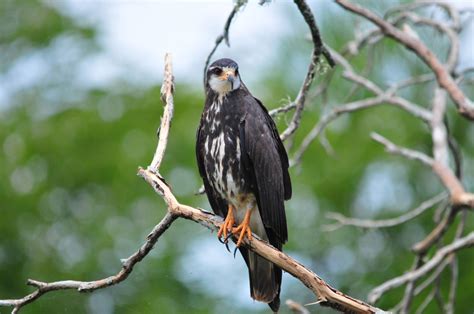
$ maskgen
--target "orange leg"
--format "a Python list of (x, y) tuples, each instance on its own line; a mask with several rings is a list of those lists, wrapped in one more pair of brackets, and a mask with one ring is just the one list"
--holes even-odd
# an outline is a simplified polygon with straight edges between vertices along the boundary
[[(222, 234), (224, 237), (224, 239), (227, 239), (228, 232), (231, 232), (234, 224), (235, 222), (233, 213), (233, 209), (232, 205), (229, 204), (228, 207), (228, 212), (224, 222), (221, 226), (217, 234), (218, 238), (221, 238)], [(227, 240), (224, 241), (227, 242)]]
[(237, 227), (233, 229), (232, 228), (232, 232), (236, 238), (239, 232), (240, 232), (236, 246), (239, 247), (241, 244), (243, 240), (245, 235), (247, 235), (247, 237), (250, 241), (252, 238), (252, 232), (249, 225), (251, 216), (251, 209), (248, 209), (246, 213), (244, 218), (241, 224)]

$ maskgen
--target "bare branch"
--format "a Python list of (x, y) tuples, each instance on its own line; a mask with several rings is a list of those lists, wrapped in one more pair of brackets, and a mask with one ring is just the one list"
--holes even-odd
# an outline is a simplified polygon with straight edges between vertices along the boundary
[(474, 194), (466, 192), (460, 182), (453, 173), (451, 169), (428, 156), (420, 152), (400, 147), (396, 145), (377, 133), (372, 133), (371, 137), (376, 141), (384, 145), (387, 151), (391, 153), (398, 154), (413, 160), (417, 160), (428, 166), (432, 167), (433, 171), (437, 174), (443, 184), (450, 193), (451, 195), (451, 202), (456, 206), (466, 206), (474, 209)]
[(16, 313), (24, 306), (34, 301), (43, 295), (49, 292), (59, 290), (76, 290), (80, 292), (89, 292), (115, 285), (125, 280), (133, 270), (134, 266), (144, 258), (149, 253), (156, 243), (161, 235), (170, 227), (172, 223), (177, 217), (170, 213), (167, 213), (160, 223), (154, 227), (152, 231), (147, 237), (146, 242), (141, 246), (139, 250), (126, 259), (122, 261), (122, 268), (117, 274), (101, 279), (93, 281), (82, 281), (68, 280), (52, 282), (48, 283), (31, 279), (28, 279), (27, 284), (38, 288), (34, 292), (20, 299), (4, 300), (0, 300), (0, 306), (8, 306), (13, 307), (12, 313)]
[(451, 276), (450, 287), (448, 299), (448, 302), (445, 307), (445, 310), (447, 314), (452, 314), (456, 311), (454, 311), (455, 306), (454, 306), (457, 288), (459, 273), (459, 269), (457, 260), (456, 256), (453, 255), (453, 256), (450, 262)]
[(340, 115), (351, 112), (364, 109), (378, 105), (382, 103), (386, 99), (385, 96), (379, 96), (375, 97), (362, 100), (349, 103), (342, 106), (335, 107), (332, 111), (322, 117), (319, 121), (313, 128), (306, 136), (290, 162), (290, 166), (300, 163), (303, 155), (315, 138), (317, 138), (328, 124), (339, 117)]
[(412, 251), (418, 254), (423, 254), (427, 252), (432, 246), (435, 243), (443, 236), (448, 229), (451, 224), (453, 223), (456, 216), (459, 211), (453, 206), (449, 212), (448, 212), (440, 223), (436, 225), (434, 229), (421, 241), (412, 246)]
[(422, 17), (412, 12), (409, 11), (401, 13), (400, 17), (405, 17), (411, 20), (415, 24), (422, 24), (434, 27), (439, 31), (445, 33), (448, 37), (451, 43), (448, 57), (446, 63), (447, 70), (449, 73), (453, 72), (456, 64), (458, 60), (460, 46), (458, 37), (456, 33), (452, 28), (445, 24), (435, 20)]
[(319, 60), (319, 58), (316, 54), (315, 50), (313, 50), (311, 59), (306, 76), (298, 94), (294, 102), (295, 106), (295, 111), (291, 120), (288, 126), (280, 135), (283, 142), (289, 137), (296, 131), (299, 126), (305, 104), (306, 96), (314, 78), (316, 65)]
[(425, 311), (426, 307), (430, 304), (433, 299), (437, 289), (433, 288), (422, 303), (421, 304), (416, 311), (415, 314), (420, 314), (425, 313)]
[(413, 271), (406, 273), (403, 275), (392, 279), (373, 289), (369, 294), (369, 302), (374, 303), (379, 299), (382, 294), (392, 289), (400, 286), (410, 281), (413, 281), (425, 275), (433, 269), (443, 261), (450, 254), (462, 249), (474, 246), (474, 232), (470, 232), (467, 236), (456, 240), (454, 242), (439, 249), (433, 257), (421, 267)]
[(237, 0), (233, 8), (228, 17), (224, 26), (223, 32), (216, 38), (214, 47), (213, 48), (206, 59), (203, 74), (203, 83), (205, 88), (207, 77), (206, 78), (207, 69), (213, 56), (215, 52), (224, 39), (227, 46), (230, 46), (229, 37), (229, 32), (230, 26), (233, 20), (237, 13), (247, 2), (247, 0)]
[[(279, 114), (288, 112), (296, 108), (296, 105), (294, 101), (289, 100), (289, 102), (285, 105), (275, 108), (269, 111), (269, 114), (273, 117), (274, 117)], [(315, 89), (308, 92), (308, 99), (310, 99), (314, 98), (319, 95), (323, 94), (327, 89), (329, 84), (329, 78), (328, 80), (324, 82), (316, 87)], [(334, 72), (332, 72), (328, 74), (328, 76), (330, 78)]]
[(332, 231), (338, 229), (343, 226), (352, 226), (369, 229), (374, 228), (384, 228), (393, 227), (404, 223), (410, 220), (415, 218), (438, 203), (446, 199), (448, 194), (444, 193), (441, 193), (430, 199), (423, 202), (419, 206), (412, 210), (398, 217), (394, 218), (379, 220), (372, 220), (362, 219), (347, 217), (339, 213), (333, 212), (328, 212), (326, 215), (327, 218), (332, 219), (337, 221), (337, 223), (329, 225), (324, 226), (323, 228), (328, 231)]
[(372, 131), (371, 135), (372, 139), (384, 145), (387, 152), (400, 155), (412, 160), (417, 160), (421, 162), (426, 165), (431, 166), (434, 164), (434, 160), (430, 157), (420, 152), (413, 150), (397, 146), (395, 144), (379, 134)]
[[(408, 313), (412, 302), (415, 287), (416, 281), (411, 281), (406, 285), (404, 295), (402, 301), (401, 313)], [(422, 257), (418, 255), (419, 256), (416, 256), (414, 264), (412, 268), (412, 271), (417, 269), (422, 266), (423, 262)]]
[[(340, 54), (328, 47), (336, 62), (344, 68), (343, 76), (347, 79), (352, 81), (362, 86), (378, 96), (374, 98), (369, 98), (353, 102), (343, 105), (335, 107), (332, 111), (322, 117), (319, 121), (306, 136), (298, 149), (295, 153), (291, 163), (292, 166), (301, 162), (301, 158), (310, 145), (322, 132), (328, 124), (336, 119), (342, 114), (352, 112), (387, 103), (398, 107), (413, 115), (415, 117), (420, 118), (426, 122), (430, 122), (432, 118), (432, 114), (427, 110), (414, 104), (403, 98), (393, 95), (398, 89), (417, 82), (427, 80), (426, 76), (415, 80), (405, 81), (394, 85), (386, 91), (384, 91), (372, 81), (356, 73), (348, 61)], [(287, 111), (285, 107), (271, 111), (276, 114), (281, 111)], [(291, 108), (295, 106), (292, 102), (286, 107)]]
[(380, 87), (365, 77), (360, 75), (356, 74), (353, 68), (347, 59), (345, 59), (342, 55), (338, 53), (334, 50), (329, 48), (336, 62), (344, 68), (343, 77), (352, 81), (364, 87), (368, 90), (372, 92), (377, 95), (382, 94), (383, 92)]
[(431, 73), (426, 73), (428, 74), (424, 74), (417, 76), (408, 78), (408, 79), (392, 84), (393, 85), (389, 88), (396, 91), (404, 88), (410, 86), (417, 84), (421, 84), (424, 83), (429, 82), (435, 79), (434, 75)]
[(443, 262), (439, 264), (436, 268), (430, 275), (427, 279), (417, 286), (414, 292), (415, 295), (418, 295), (424, 290), (431, 285), (432, 285), (435, 280), (437, 280), (446, 267), (449, 263), (450, 262), (450, 258), (446, 258)]
[(340, 65), (344, 68), (343, 77), (364, 87), (368, 90), (379, 96), (384, 96), (384, 102), (397, 106), (406, 111), (417, 118), (421, 118), (423, 121), (428, 122), (431, 120), (431, 113), (427, 110), (410, 102), (406, 99), (394, 95), (399, 88), (404, 86), (405, 82), (401, 84), (396, 84), (387, 90), (384, 91), (372, 81), (367, 78), (356, 73), (348, 61), (342, 55), (331, 49), (330, 50), (336, 61)]
[(149, 168), (150, 169), (156, 172), (158, 171), (164, 155), (166, 149), (169, 131), (173, 117), (174, 109), (174, 101), (173, 97), (174, 89), (174, 79), (173, 75), (171, 55), (167, 53), (165, 56), (165, 67), (162, 87), (161, 88), (161, 99), (164, 105), (164, 111), (163, 115), (161, 119), (161, 124), (158, 133), (159, 139), (155, 154)]
[(322, 55), (325, 57), (328, 63), (333, 68), (335, 64), (330, 52), (326, 49), (323, 42), (313, 14), (310, 8), (305, 0), (294, 0), (294, 1), (309, 27), (314, 45), (315, 53), (318, 58)]
[(451, 5), (447, 2), (440, 0), (423, 0), (412, 3), (402, 4), (402, 5), (389, 9), (384, 16), (388, 16), (394, 13), (402, 11), (405, 12), (410, 12), (418, 8), (427, 6), (436, 5), (444, 9), (449, 15), (452, 21), (453, 25), (452, 27), (456, 30), (459, 30), (460, 26), (460, 17), (458, 11)]
[(282, 132), (280, 136), (283, 141), (285, 140), (295, 132), (299, 126), (306, 100), (306, 97), (315, 76), (317, 66), (320, 62), (320, 58), (321, 54), (324, 55), (329, 65), (334, 66), (335, 65), (330, 53), (324, 46), (321, 38), (319, 32), (314, 16), (305, 0), (294, 0), (310, 29), (312, 35), (312, 39), (314, 47), (312, 52), (311, 61), (308, 67), (307, 73), (299, 92), (294, 102), (295, 106), (295, 111), (291, 120), (287, 128)]
[(288, 104), (281, 107), (276, 108), (269, 111), (269, 113), (273, 118), (276, 114), (277, 115), (281, 113), (285, 113), (288, 112), (296, 107), (296, 104), (293, 102), (288, 103)]
[(398, 29), (369, 10), (345, 0), (336, 0), (337, 3), (344, 8), (353, 12), (369, 20), (375, 24), (388, 36), (396, 40), (415, 53), (432, 69), (436, 76), (439, 85), (447, 91), (458, 109), (459, 113), (470, 120), (474, 120), (474, 106), (471, 101), (467, 98), (446, 69), (436, 57), (431, 50), (428, 49), (423, 42), (409, 35)]

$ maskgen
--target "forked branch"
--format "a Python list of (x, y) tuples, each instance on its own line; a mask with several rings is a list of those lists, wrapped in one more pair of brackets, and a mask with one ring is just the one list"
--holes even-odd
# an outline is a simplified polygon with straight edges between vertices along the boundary
[(358, 5), (345, 0), (336, 0), (337, 3), (344, 8), (357, 14), (369, 20), (378, 26), (382, 32), (400, 43), (420, 57), (426, 65), (430, 67), (435, 75), (439, 85), (447, 91), (458, 109), (459, 113), (470, 120), (474, 120), (474, 104), (468, 99), (464, 93), (456, 83), (446, 68), (438, 59), (432, 51), (420, 40), (413, 36), (411, 36), (407, 33), (400, 30), (371, 11)]

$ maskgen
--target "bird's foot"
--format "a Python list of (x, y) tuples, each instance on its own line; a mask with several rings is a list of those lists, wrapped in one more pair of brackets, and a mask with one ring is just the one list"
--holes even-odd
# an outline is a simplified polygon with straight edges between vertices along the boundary
[(244, 219), (241, 224), (237, 227), (232, 229), (232, 232), (238, 239), (236, 246), (239, 247), (244, 239), (245, 235), (247, 235), (247, 237), (250, 241), (252, 238), (252, 232), (249, 225), (250, 222), (251, 210), (248, 210), (245, 215)]
[(230, 204), (228, 207), (228, 212), (226, 217), (217, 234), (219, 240), (223, 235), (224, 239), (223, 243), (227, 243), (229, 237), (228, 234), (230, 235), (232, 234), (233, 226), (235, 222), (233, 212), (233, 208)]

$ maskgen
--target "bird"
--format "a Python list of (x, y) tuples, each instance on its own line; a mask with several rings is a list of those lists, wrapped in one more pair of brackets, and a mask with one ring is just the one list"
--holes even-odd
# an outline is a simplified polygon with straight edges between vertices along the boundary
[(210, 64), (206, 72), (205, 87), (205, 103), (196, 137), (196, 159), (210, 206), (215, 214), (222, 217), (224, 221), (217, 233), (219, 239), (223, 238), (226, 243), (229, 237), (236, 236), (236, 245), (244, 259), (249, 271), (250, 295), (255, 300), (267, 303), (274, 312), (278, 312), (280, 304), (280, 295), (282, 276), (282, 269), (241, 245), (245, 237), (251, 240), (254, 233), (280, 251), (288, 239), (288, 233), (284, 202), (291, 198), (292, 190), (287, 152), (281, 140), (275, 123), (262, 102), (253, 96), (242, 81), (237, 63), (230, 58), (222, 58)]

